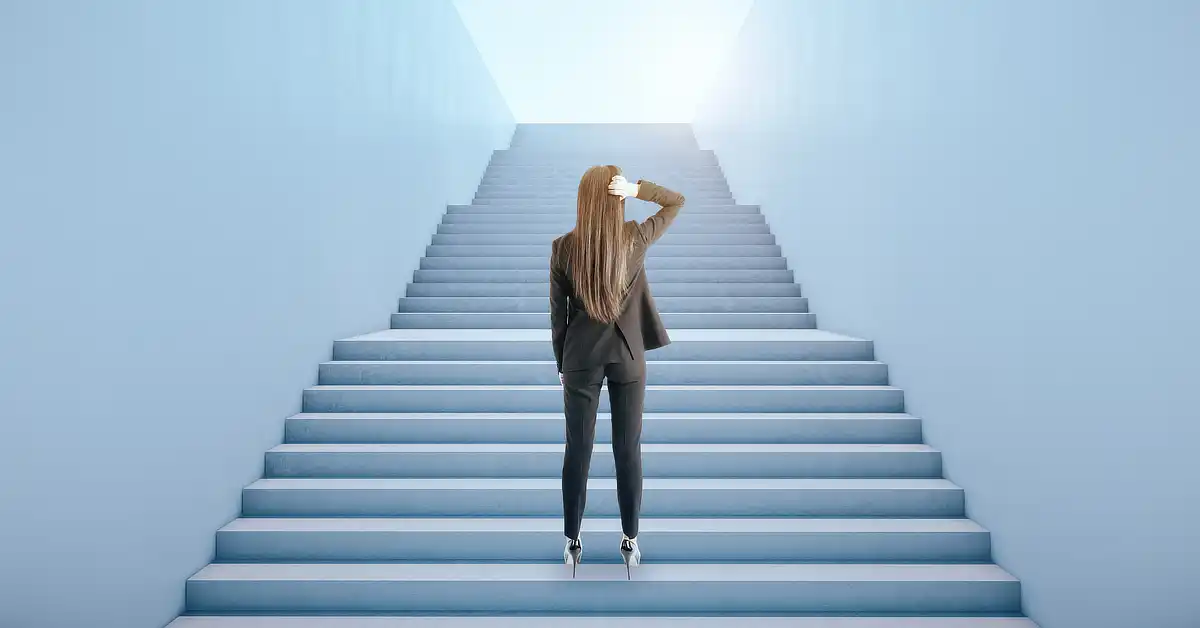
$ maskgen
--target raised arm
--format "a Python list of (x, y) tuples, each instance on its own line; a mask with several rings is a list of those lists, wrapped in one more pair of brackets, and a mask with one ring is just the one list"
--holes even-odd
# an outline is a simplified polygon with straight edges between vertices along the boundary
[(638, 199), (656, 203), (662, 207), (659, 211), (639, 225), (639, 231), (646, 245), (651, 245), (663, 235), (678, 214), (685, 201), (684, 195), (645, 180), (639, 180), (637, 186), (638, 190), (636, 195)]

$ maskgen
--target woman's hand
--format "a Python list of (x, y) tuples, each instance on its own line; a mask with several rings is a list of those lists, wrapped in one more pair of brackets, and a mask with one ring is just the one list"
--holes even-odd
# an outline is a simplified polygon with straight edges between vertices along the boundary
[(565, 386), (564, 376), (561, 372), (558, 374), (560, 382), (560, 386)]
[(615, 175), (610, 183), (609, 189), (609, 193), (622, 198), (631, 197), (637, 197), (639, 190), (638, 184), (634, 183), (629, 183), (622, 175)]

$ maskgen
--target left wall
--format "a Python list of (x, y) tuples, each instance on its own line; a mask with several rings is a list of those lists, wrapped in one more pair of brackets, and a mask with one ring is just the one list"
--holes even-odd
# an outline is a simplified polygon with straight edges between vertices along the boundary
[(283, 0), (6, 0), (0, 4), (0, 508), (0, 626), (18, 628), (158, 628), (182, 609), (185, 579), (211, 558), (215, 531), (239, 512), (240, 489), (260, 475), (264, 451), (281, 440), (283, 419), (295, 410), (336, 338), (384, 328), (447, 203), (468, 203), (493, 150), (507, 146), (514, 120), (450, 1), (344, 0), (336, 3)]

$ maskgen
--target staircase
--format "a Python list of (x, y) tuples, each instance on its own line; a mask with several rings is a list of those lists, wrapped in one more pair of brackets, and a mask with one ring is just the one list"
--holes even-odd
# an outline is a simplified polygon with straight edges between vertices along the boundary
[[(990, 561), (990, 534), (964, 516), (964, 491), (941, 477), (941, 454), (922, 443), (921, 420), (904, 413), (903, 392), (888, 385), (888, 368), (874, 359), (871, 341), (820, 331), (758, 207), (736, 204), (713, 154), (699, 149), (687, 125), (535, 126), (519, 126), (510, 149), (496, 152), (471, 205), (450, 206), (387, 330), (337, 341), (316, 386), (304, 392), (302, 413), (287, 420), (285, 443), (266, 453), (265, 477), (243, 490), (243, 515), (217, 532), (216, 561), (187, 580), (186, 613), (171, 628), (520, 627), (641, 627), (1033, 628), (1021, 615), (1020, 582)], [(650, 354), (643, 445), (645, 477), (641, 532), (645, 563), (628, 580), (617, 550), (620, 536), (608, 416), (599, 419), (583, 532), (584, 560), (574, 581), (562, 563), (561, 472), (564, 437), (562, 402), (548, 331), (548, 259), (550, 240), (574, 226), (574, 191), (585, 167), (601, 163), (618, 163), (632, 181), (643, 177), (684, 193), (688, 202), (668, 234), (651, 249), (646, 263), (651, 286), (674, 343)], [(630, 199), (627, 217), (643, 219), (658, 207)]]

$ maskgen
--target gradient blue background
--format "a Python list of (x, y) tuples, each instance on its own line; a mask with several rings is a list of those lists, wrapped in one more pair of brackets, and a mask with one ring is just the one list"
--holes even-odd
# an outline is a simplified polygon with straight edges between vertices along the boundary
[[(203, 0), (5, 0), (0, 5), (0, 627), (163, 626), (181, 610), (184, 579), (210, 560), (215, 530), (238, 513), (240, 488), (252, 481), (335, 338), (384, 328), (446, 204), (468, 202), (492, 150), (506, 145), (516, 121), (664, 121), (695, 120), (701, 145), (715, 149), (740, 202), (761, 204), (823, 328), (871, 338), (934, 446), (944, 451), (948, 477), (967, 488), (969, 514), (993, 531), (996, 561), (1022, 579), (1026, 611), (1046, 628), (1194, 628), (1200, 621), (1200, 504), (1198, 371), (1200, 107), (1200, 3), (1184, 0), (851, 0), (757, 0), (738, 35), (747, 2), (710, 0), (690, 14), (665, 0), (609, 7), (571, 3), (414, 0)], [(616, 66), (629, 82), (593, 93), (578, 88)], [(567, 60), (553, 73), (529, 72), (540, 60)], [(561, 37), (595, 23), (589, 37)]]
[(4, 628), (151, 628), (164, 625), (182, 610), (185, 579), (211, 559), (216, 529), (238, 514), (240, 489), (260, 476), (264, 451), (281, 441), (283, 418), (299, 410), (302, 388), (313, 383), (334, 339), (384, 328), (447, 203), (469, 203), (492, 151), (508, 144), (514, 119), (450, 2), (199, 0), (0, 1), (0, 212), (0, 312), (0, 422), (0, 625)]
[(740, 202), (759, 202), (823, 328), (871, 338), (912, 412), (924, 419), (927, 441), (944, 452), (946, 476), (966, 488), (969, 515), (993, 532), (995, 560), (1022, 580), (1026, 612), (1045, 628), (1193, 628), (1200, 625), (1200, 402), (1198, 398), (1200, 213), (1200, 81), (1200, 3), (1183, 0), (1117, 1), (757, 0), (727, 68), (699, 109), (695, 128), (702, 146), (714, 149)]

